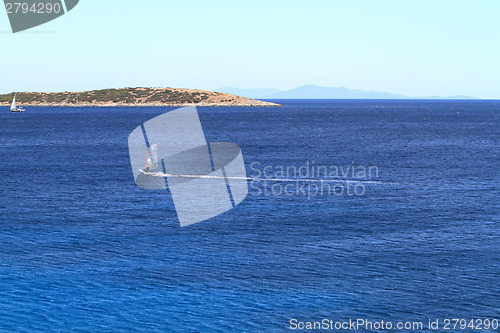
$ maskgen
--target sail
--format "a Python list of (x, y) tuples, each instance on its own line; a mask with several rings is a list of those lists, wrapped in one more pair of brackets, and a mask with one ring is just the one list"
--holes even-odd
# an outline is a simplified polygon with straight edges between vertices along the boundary
[(157, 169), (159, 164), (158, 161), (158, 148), (157, 144), (152, 144), (147, 154), (145, 162), (145, 170), (147, 171), (151, 171)]
[(11, 111), (14, 110), (18, 109), (16, 107), (16, 103), (15, 98), (16, 100), (16, 95), (14, 95), (14, 96), (11, 107)]

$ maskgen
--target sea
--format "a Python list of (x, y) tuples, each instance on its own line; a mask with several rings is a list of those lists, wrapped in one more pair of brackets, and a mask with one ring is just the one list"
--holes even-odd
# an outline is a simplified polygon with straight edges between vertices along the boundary
[(397, 331), (420, 332), (499, 332), (500, 314), (500, 216), (499, 203), (500, 101), (486, 100), (279, 100), (283, 107), (198, 107), (198, 111), (207, 142), (231, 142), (240, 145), (248, 177), (260, 176), (254, 181), (250, 180), (247, 199), (229, 211), (205, 221), (181, 228), (169, 190), (146, 190), (135, 185), (129, 158), (128, 134), (146, 121), (174, 109), (165, 107), (27, 107), (25, 113), (12, 113), (4, 106), (0, 111), (0, 332), (243, 332), (332, 331), (373, 332)]

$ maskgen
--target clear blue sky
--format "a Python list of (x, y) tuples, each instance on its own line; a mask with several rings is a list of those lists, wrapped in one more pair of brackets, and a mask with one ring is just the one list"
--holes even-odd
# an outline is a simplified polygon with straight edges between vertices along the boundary
[(0, 83), (0, 93), (15, 91), (69, 91), (128, 86), (165, 86), (213, 89), (228, 85), (243, 88), (269, 88), (288, 89), (307, 84), (393, 92), (410, 96), (447, 95), (459, 94), (487, 98), (500, 98), (500, 1), (394, 0), (311, 0), (307, 1), (279, 0), (178, 1), (166, 0), (80, 0), (80, 4), (67, 14), (51, 22), (28, 31), (12, 35), (6, 13), (0, 13), (0, 29), (2, 69)]

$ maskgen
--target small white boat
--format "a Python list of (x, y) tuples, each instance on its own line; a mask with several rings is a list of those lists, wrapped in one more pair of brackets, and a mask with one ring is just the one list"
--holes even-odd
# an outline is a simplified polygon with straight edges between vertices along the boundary
[(13, 99), (10, 110), (13, 112), (21, 112), (25, 111), (25, 109), (21, 107), (16, 106), (16, 93), (13, 98)]

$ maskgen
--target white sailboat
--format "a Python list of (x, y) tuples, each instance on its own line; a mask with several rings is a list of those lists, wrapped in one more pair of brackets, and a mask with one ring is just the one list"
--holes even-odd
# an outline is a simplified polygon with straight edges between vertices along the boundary
[(16, 106), (16, 93), (13, 98), (13, 99), (10, 110), (13, 112), (21, 112), (25, 111), (25, 109), (21, 107)]

